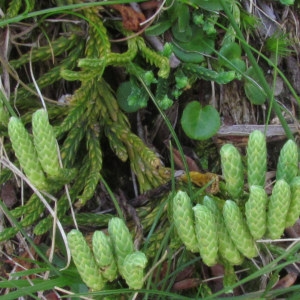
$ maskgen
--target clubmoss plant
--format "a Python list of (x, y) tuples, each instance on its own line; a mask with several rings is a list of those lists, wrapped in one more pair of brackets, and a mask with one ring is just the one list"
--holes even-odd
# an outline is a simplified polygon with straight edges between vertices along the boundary
[(236, 199), (243, 193), (244, 179), (243, 166), (241, 156), (238, 150), (231, 144), (225, 144), (220, 151), (222, 168), (222, 172), (226, 183), (226, 189), (231, 197)]

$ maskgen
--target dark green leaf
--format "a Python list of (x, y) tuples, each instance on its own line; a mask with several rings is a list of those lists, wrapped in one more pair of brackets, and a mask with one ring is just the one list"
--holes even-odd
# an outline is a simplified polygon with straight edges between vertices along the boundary
[(208, 139), (214, 135), (218, 130), (220, 126), (220, 118), (219, 114), (215, 108), (209, 105), (202, 107), (200, 103), (196, 101), (192, 101), (185, 108), (181, 120), (181, 124), (183, 129), (187, 136), (193, 139), (202, 140)]
[(250, 102), (256, 105), (260, 105), (264, 103), (266, 99), (266, 94), (263, 90), (261, 86), (259, 84), (258, 78), (252, 66), (245, 73), (246, 77), (244, 87), (245, 93)]
[(245, 62), (241, 59), (241, 46), (236, 43), (228, 43), (221, 48), (219, 52), (219, 57), (218, 59), (220, 64), (232, 70), (243, 72), (246, 70), (246, 66)]
[(189, 8), (187, 5), (182, 4), (181, 6), (180, 13), (178, 17), (178, 28), (180, 32), (186, 32), (189, 26), (190, 17), (190, 13)]
[(158, 36), (162, 34), (170, 28), (172, 24), (170, 20), (163, 20), (159, 22), (158, 22), (152, 26), (146, 29), (145, 31), (146, 35), (151, 36)]
[(189, 63), (200, 63), (204, 61), (204, 56), (198, 52), (190, 51), (186, 51), (175, 44), (171, 44), (173, 45), (173, 51), (174, 53), (181, 61)]
[(222, 6), (219, 0), (197, 0), (199, 1), (195, 1), (199, 7), (200, 7), (207, 10), (215, 11), (222, 10)]
[[(205, 54), (210, 54), (213, 52), (214, 46), (214, 41), (215, 41), (214, 37), (210, 35), (210, 36), (206, 35), (204, 31), (200, 28), (195, 25), (191, 27), (192, 31), (192, 35), (191, 37), (187, 42), (183, 42), (179, 40), (175, 42), (177, 45), (186, 51), (193, 51)], [(188, 35), (188, 32), (184, 34)]]
[(177, 21), (172, 27), (172, 31), (174, 38), (178, 41), (185, 43), (187, 42), (191, 39), (193, 34), (192, 29), (189, 25), (187, 26), (186, 27), (184, 31), (180, 29), (179, 24)]
[(129, 103), (129, 98), (135, 90), (138, 94), (137, 88), (135, 86), (134, 87), (130, 81), (126, 81), (128, 82), (123, 82), (119, 87), (116, 94), (118, 103), (119, 105), (125, 112), (130, 113), (138, 111), (141, 108), (146, 106), (144, 105), (148, 103), (146, 102), (145, 104), (145, 100), (142, 96), (144, 95), (140, 95), (140, 99), (138, 95), (136, 101), (133, 102), (135, 103)]
[(226, 60), (230, 60), (229, 61), (236, 58), (240, 58), (242, 53), (240, 45), (236, 44), (238, 43), (231, 42), (233, 43), (228, 43), (222, 46), (219, 52), (219, 61), (224, 64), (228, 63), (227, 62)]
[(229, 43), (225, 45), (220, 49), (219, 58), (222, 63), (223, 61), (223, 56), (229, 60), (233, 59), (234, 58), (241, 57), (242, 54), (242, 50), (240, 45), (236, 43)]

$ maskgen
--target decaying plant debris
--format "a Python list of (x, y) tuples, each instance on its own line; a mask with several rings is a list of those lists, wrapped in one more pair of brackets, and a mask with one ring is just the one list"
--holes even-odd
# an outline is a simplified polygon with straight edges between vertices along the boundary
[[(174, 229), (171, 203), (177, 189), (186, 190), (195, 205), (208, 195), (226, 200), (219, 151), (224, 144), (234, 144), (242, 154), (246, 154), (249, 134), (256, 129), (266, 134), (269, 157), (265, 191), (270, 195), (274, 185), (276, 167), (280, 150), (287, 139), (299, 140), (299, 2), (287, 6), (283, 1), (228, 1), (224, 9), (225, 1), (146, 1), (138, 3), (100, 3), (77, 1), (1, 1), (0, 38), (1, 83), (0, 92), (1, 172), (1, 198), (0, 231), (2, 294), (17, 298), (26, 294), (15, 279), (24, 279), (24, 286), (34, 285), (28, 296), (58, 297), (66, 293), (88, 293), (72, 263), (65, 273), (59, 269), (69, 264), (70, 257), (65, 237), (74, 227), (83, 232), (90, 247), (92, 234), (98, 229), (107, 234), (108, 222), (115, 217), (124, 219), (132, 235), (135, 249), (148, 256), (144, 287), (149, 293), (139, 293), (140, 298), (188, 297), (197, 298), (245, 295), (263, 297), (289, 296), (298, 291), (299, 270), (298, 257), (299, 222), (287, 229), (278, 244), (261, 242), (259, 256), (236, 267), (222, 262), (207, 268), (200, 255), (187, 250)], [(127, 274), (124, 279), (117, 277), (102, 290), (115, 290), (119, 297), (138, 296), (128, 290), (128, 286), (140, 288)], [(40, 186), (31, 171), (38, 166), (44, 181)], [(16, 119), (23, 126), (22, 134), (11, 125)], [(44, 109), (48, 112), (42, 121), (37, 114)], [(50, 131), (58, 143), (50, 145)], [(53, 174), (49, 160), (58, 164)], [(250, 188), (243, 184), (242, 191), (246, 196)], [(39, 278), (47, 279), (46, 287), (42, 287)], [(56, 153), (46, 154), (49, 149), (57, 149)], [(31, 159), (24, 163), (30, 151)]]

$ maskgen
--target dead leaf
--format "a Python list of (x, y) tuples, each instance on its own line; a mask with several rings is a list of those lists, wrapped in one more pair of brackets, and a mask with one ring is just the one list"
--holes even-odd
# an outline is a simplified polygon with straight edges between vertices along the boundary
[(172, 288), (173, 291), (178, 291), (190, 289), (198, 287), (200, 285), (201, 281), (199, 278), (188, 278), (175, 283), (174, 284)]
[(13, 183), (10, 181), (8, 181), (2, 185), (1, 192), (1, 198), (7, 207), (9, 208), (13, 207), (16, 203), (17, 201), (16, 192)]
[(140, 30), (141, 28), (140, 23), (144, 22), (146, 19), (143, 13), (138, 12), (133, 9), (132, 8), (132, 7), (119, 4), (114, 4), (116, 5), (111, 5), (112, 8), (116, 10), (121, 14), (122, 18), (123, 25), (125, 29), (136, 32)]
[(280, 289), (287, 288), (293, 285), (298, 277), (296, 273), (292, 272), (290, 273), (289, 273), (278, 281), (273, 288), (274, 289)]
[[(184, 166), (181, 155), (180, 154), (178, 150), (172, 147), (173, 155), (174, 162), (177, 168), (180, 169), (184, 170)], [(195, 161), (190, 157), (186, 155), (185, 154), (185, 159), (186, 159), (189, 170), (192, 171), (200, 172), (200, 170)]]
[[(219, 192), (219, 177), (217, 174), (206, 172), (208, 173), (203, 173), (192, 171), (193, 172), (189, 172), (190, 178), (192, 183), (200, 187), (202, 187), (210, 183), (209, 187), (207, 188), (207, 192), (212, 193), (210, 194), (215, 194)], [(187, 174), (182, 174), (179, 179), (185, 182), (187, 182), (188, 178)]]

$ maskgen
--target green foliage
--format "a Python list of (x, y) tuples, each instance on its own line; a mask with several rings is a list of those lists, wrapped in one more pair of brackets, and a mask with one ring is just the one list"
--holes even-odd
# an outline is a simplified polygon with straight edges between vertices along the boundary
[(106, 281), (113, 281), (120, 275), (124, 278), (129, 287), (133, 289), (139, 289), (143, 287), (144, 283), (144, 270), (148, 261), (146, 255), (140, 251), (134, 251), (132, 239), (127, 226), (122, 219), (115, 217), (109, 221), (108, 228), (109, 236), (105, 235), (102, 231), (98, 231), (94, 232), (92, 240), (92, 252), (85, 239), (80, 231), (74, 229), (69, 232), (67, 237), (73, 260), (82, 279), (91, 290), (100, 290), (104, 288)]
[[(225, 286), (232, 287), (236, 279), (232, 265), (242, 264), (244, 257), (256, 256), (254, 240), (266, 237), (278, 238), (286, 227), (293, 225), (299, 216), (298, 148), (290, 142), (283, 149), (277, 167), (277, 181), (269, 201), (263, 191), (266, 169), (266, 149), (263, 135), (256, 133), (250, 135), (247, 152), (247, 168), (245, 174), (238, 151), (234, 149), (231, 161), (221, 149), (222, 164), (226, 185), (216, 197), (208, 197), (203, 189), (194, 196), (190, 185), (189, 193), (198, 204), (194, 208), (196, 219), (193, 214), (191, 200), (183, 190), (187, 187), (180, 182), (181, 194), (177, 193), (173, 201), (173, 217), (167, 223), (165, 202), (156, 202), (169, 188), (170, 170), (164, 167), (156, 152), (150, 149), (133, 131), (125, 113), (131, 113), (147, 107), (152, 91), (159, 108), (165, 110), (173, 107), (173, 99), (179, 101), (198, 79), (212, 81), (212, 85), (223, 85), (242, 78), (247, 97), (256, 106), (273, 97), (249, 53), (250, 48), (238, 34), (238, 29), (231, 22), (247, 31), (255, 26), (254, 17), (247, 15), (237, 1), (168, 1), (160, 8), (158, 17), (146, 31), (146, 35), (160, 36), (162, 42), (169, 40), (160, 52), (144, 41), (144, 36), (127, 31), (121, 27), (119, 22), (108, 16), (103, 24), (105, 1), (100, 10), (95, 3), (83, 3), (81, 8), (79, 1), (57, 1), (58, 5), (73, 5), (77, 12), (53, 6), (43, 12), (38, 1), (0, 1), (4, 15), (0, 24), (14, 23), (9, 29), (15, 39), (11, 44), (13, 60), (0, 59), (5, 89), (18, 83), (15, 92), (5, 90), (11, 97), (10, 101), (1, 101), (5, 95), (1, 87), (0, 122), (5, 158), (20, 166), (31, 183), (41, 191), (47, 192), (45, 196), (50, 205), (56, 200), (57, 219), (67, 225), (74, 226), (69, 213), (70, 205), (77, 205), (76, 219), (79, 225), (106, 228), (109, 220), (109, 236), (100, 231), (93, 234), (93, 252), (79, 231), (71, 231), (68, 236), (69, 244), (77, 270), (86, 284), (93, 290), (111, 289), (127, 284), (132, 290), (144, 287), (144, 273), (148, 259), (154, 266), (166, 249), (171, 254), (181, 241), (192, 254), (186, 251), (175, 255), (168, 255), (167, 262), (169, 266), (177, 265), (178, 270), (162, 271), (165, 276), (158, 285), (158, 297), (165, 296), (164, 288), (170, 289), (180, 269), (189, 266), (191, 257), (196, 261), (201, 257), (206, 264), (222, 263), (225, 267)], [(111, 173), (106, 168), (115, 153), (121, 167), (114, 160), (112, 165), (119, 170), (109, 180), (118, 183), (125, 178), (116, 178), (126, 167), (134, 172), (139, 186), (139, 191), (151, 200), (136, 209), (136, 215), (141, 221), (145, 239), (141, 239), (147, 254), (134, 250), (131, 221), (114, 220), (113, 215), (88, 213), (98, 188)], [(33, 233), (39, 235), (48, 232), (53, 224), (52, 216), (47, 215), (44, 205), (37, 195), (31, 193), (24, 185), (24, 204), (10, 209), (18, 227), (6, 227), (0, 234), (0, 241), (8, 240), (22, 228), (33, 228)], [(212, 106), (203, 107), (197, 102), (189, 102), (181, 118), (184, 132), (191, 138), (206, 139), (214, 135), (220, 126), (220, 116)], [(258, 53), (258, 58), (264, 58), (271, 65), (272, 55), (286, 56), (290, 54), (290, 40), (277, 33), (266, 40), (261, 51), (271, 56), (270, 62)], [(35, 293), (44, 287), (67, 286), (74, 292), (71, 280), (55, 280), (51, 279), (44, 284), (33, 278), (34, 287), (25, 286)], [(61, 91), (73, 92), (65, 104), (50, 101), (47, 97), (58, 97)], [(41, 106), (36, 97), (35, 87), (32, 77), (45, 98), (47, 110), (38, 110)], [(62, 11), (65, 19), (58, 30), (44, 20), (53, 15), (60, 21)], [(1, 184), (13, 177), (12, 172), (1, 167)], [(127, 76), (124, 83), (112, 79), (115, 70)], [(125, 36), (122, 44), (111, 44), (115, 34)], [(17, 21), (24, 19), (31, 25), (25, 32)], [(155, 274), (149, 276), (147, 287), (154, 287)], [(198, 290), (200, 295), (206, 297), (205, 285)], [(248, 175), (249, 195), (243, 177)], [(24, 296), (25, 289), (10, 294)], [(19, 281), (13, 281), (9, 288), (16, 288)], [(9, 115), (16, 115), (15, 109), (21, 117), (9, 119)], [(290, 190), (290, 204), (281, 194), (288, 195)], [(25, 45), (37, 45), (27, 52)], [(244, 73), (247, 59), (251, 67)], [(59, 150), (62, 158), (62, 167), (58, 162)], [(179, 236), (173, 234), (173, 221)], [(64, 191), (64, 184), (68, 184), (69, 194)], [(151, 196), (153, 187), (159, 196)], [(173, 65), (174, 53), (179, 60)], [(293, 2), (279, 1), (286, 6)], [(110, 147), (114, 154), (105, 152)], [(2, 281), (1, 287), (10, 284)], [(282, 220), (279, 225), (274, 222), (278, 219)], [(21, 33), (22, 45), (18, 44)], [(118, 87), (116, 98), (113, 92)], [(227, 200), (229, 195), (235, 202)], [(174, 294), (169, 293), (168, 297), (173, 298)], [(116, 280), (121, 275), (124, 280)], [(265, 267), (258, 276), (265, 272)]]
[(217, 263), (218, 253), (218, 237), (217, 224), (214, 216), (210, 209), (203, 205), (199, 204), (193, 207), (194, 212), (195, 216), (195, 228), (198, 244), (199, 250), (204, 263), (209, 266), (213, 266)]
[[(258, 255), (258, 250), (255, 241), (265, 237), (273, 239), (280, 238), (285, 228), (294, 224), (300, 215), (299, 204), (299, 177), (295, 176), (289, 186), (283, 179), (277, 180), (269, 200), (265, 190), (266, 154), (266, 144), (264, 136), (260, 131), (254, 131), (249, 138), (247, 150), (248, 165), (252, 173), (251, 182), (261, 183), (261, 185), (251, 185), (249, 189), (250, 193), (244, 192), (243, 168), (241, 156), (236, 148), (231, 144), (226, 144), (220, 149), (223, 174), (226, 184), (222, 196), (227, 198), (221, 199), (204, 195), (203, 204), (198, 204), (192, 208), (191, 201), (186, 193), (179, 190), (173, 199), (173, 221), (182, 242), (193, 252), (199, 252), (204, 262), (208, 265), (213, 265), (218, 262), (226, 265), (240, 265), (243, 261), (243, 257), (252, 258)], [(261, 163), (263, 176), (251, 169), (257, 162)], [(293, 158), (299, 152), (295, 147), (291, 147), (288, 152)], [(198, 248), (192, 243), (194, 230), (198, 241)], [(226, 192), (232, 195), (236, 195), (235, 201), (229, 200), (223, 201), (228, 198)], [(292, 144), (288, 141), (284, 146), (282, 153)], [(191, 208), (195, 213), (195, 223), (190, 215)], [(247, 202), (240, 201), (247, 197)]]
[(20, 120), (15, 117), (11, 117), (8, 126), (8, 132), (16, 155), (29, 180), (40, 189), (49, 192), (57, 191), (65, 184), (73, 180), (76, 175), (76, 169), (62, 169), (59, 164), (57, 143), (53, 128), (49, 123), (47, 112), (43, 108), (35, 112), (32, 116), (33, 137), (33, 141)]
[(207, 80), (214, 81), (220, 84), (225, 84), (230, 82), (235, 79), (236, 76), (234, 71), (222, 72), (217, 72), (213, 70), (210, 70), (204, 67), (194, 64), (185, 64), (184, 66), (184, 70), (191, 73), (196, 75), (199, 79), (200, 78)]
[(293, 0), (280, 0), (280, 3), (284, 5), (293, 5), (295, 1)]
[(276, 181), (273, 189), (272, 194), (269, 201), (267, 217), (267, 222), (268, 236), (272, 239), (277, 239), (281, 237), (285, 228), (286, 222), (286, 218), (289, 208), (290, 204), (291, 196), (290, 188), (287, 182), (282, 179)]
[(241, 212), (239, 208), (235, 202), (231, 200), (227, 200), (224, 205), (223, 210), (223, 215), (226, 227), (233, 242), (239, 251), (248, 258), (254, 258), (258, 253), (254, 241), (251, 235)]
[(291, 199), (290, 204), (286, 218), (286, 222), (285, 227), (289, 227), (295, 224), (295, 223), (299, 217), (300, 213), (300, 200), (299, 202), (300, 196), (300, 177), (296, 176), (298, 177), (294, 177), (290, 184), (291, 194)]
[(118, 268), (120, 273), (123, 274), (124, 262), (126, 256), (134, 252), (134, 247), (131, 235), (125, 223), (122, 219), (118, 218), (115, 217), (110, 220), (108, 226), (108, 230), (112, 243), (114, 251), (117, 261)]
[(249, 198), (245, 205), (245, 213), (247, 224), (252, 235), (255, 240), (259, 239), (263, 237), (266, 231), (267, 217), (267, 206), (268, 198), (266, 193), (264, 189), (260, 186), (251, 185), (250, 188), (250, 193)]
[(267, 155), (266, 142), (265, 137), (263, 133), (259, 131), (253, 131), (249, 136), (247, 148), (247, 164), (248, 184), (249, 186), (256, 185), (264, 187), (266, 178), (267, 160)]
[(205, 60), (203, 54), (208, 54), (212, 53), (216, 31), (214, 24), (214, 16), (207, 15), (209, 16), (198, 15), (191, 18), (190, 9), (188, 5), (183, 1), (175, 1), (162, 16), (160, 22), (149, 28), (146, 32), (151, 35), (159, 33), (161, 34), (168, 29), (171, 29), (174, 39), (172, 43), (174, 52), (178, 58), (184, 62), (202, 63)]
[(137, 38), (137, 45), (141, 52), (141, 54), (146, 60), (148, 62), (152, 65), (154, 65), (159, 68), (158, 76), (163, 77), (161, 78), (166, 78), (169, 76), (170, 70), (170, 66), (168, 58), (163, 56), (159, 54), (147, 47), (145, 41), (141, 38)]
[(283, 179), (288, 183), (290, 183), (295, 176), (297, 176), (299, 170), (298, 169), (298, 148), (296, 143), (292, 140), (288, 140), (284, 145), (280, 152), (280, 154), (277, 166), (276, 177), (277, 180)]
[(181, 122), (182, 127), (187, 136), (193, 139), (202, 140), (208, 139), (214, 135), (219, 130), (220, 124), (220, 118), (218, 113), (216, 109), (209, 105), (202, 108), (200, 102), (194, 101), (189, 103), (185, 108), (182, 115)]
[(239, 79), (241, 79), (241, 75), (246, 69), (246, 65), (241, 56), (242, 52), (241, 46), (234, 42), (230, 43), (228, 43), (223, 45), (218, 54), (219, 58), (218, 58), (220, 65), (232, 70), (236, 71), (238, 75), (237, 75)]
[(150, 27), (146, 28), (145, 33), (149, 36), (156, 36), (160, 35), (166, 31), (170, 28), (172, 24), (171, 20), (167, 19), (163, 19), (161, 20), (160, 20)]
[(240, 265), (243, 261), (243, 257), (234, 244), (229, 234), (225, 225), (224, 219), (221, 211), (217, 205), (216, 201), (212, 197), (205, 196), (203, 200), (203, 204), (210, 209), (215, 218), (217, 224), (218, 246), (219, 254), (224, 260), (229, 262), (229, 264), (236, 265)]
[[(55, 118), (56, 127), (52, 128), (46, 115), (40, 116), (40, 111), (33, 115), (33, 130), (35, 141), (35, 148), (32, 142), (31, 138), (18, 121), (18, 132), (15, 132), (11, 122), (9, 133), (12, 137), (15, 153), (29, 180), (38, 187), (54, 194), (59, 193), (64, 183), (70, 183), (70, 195), (72, 204), (77, 200), (78, 207), (84, 206), (93, 196), (101, 178), (102, 162), (102, 154), (100, 140), (103, 132), (107, 135), (111, 146), (123, 162), (130, 158), (133, 169), (137, 174), (140, 185), (142, 191), (162, 183), (164, 179), (160, 175), (160, 170), (164, 168), (156, 155), (143, 144), (141, 140), (132, 133), (126, 116), (121, 112), (111, 89), (98, 72), (100, 70), (105, 70), (106, 65), (123, 64), (129, 63), (137, 53), (137, 40), (129, 41), (128, 46), (131, 55), (121, 53), (119, 56), (111, 51), (106, 29), (97, 15), (98, 9), (88, 9), (84, 11), (90, 23), (89, 29), (90, 37), (85, 49), (86, 57), (78, 62), (82, 69), (76, 72), (72, 70), (76, 65), (77, 58), (83, 54), (84, 41), (74, 34), (69, 38), (60, 38), (49, 46), (45, 46), (33, 51), (32, 55), (26, 54), (21, 60), (15, 61), (17, 69), (29, 61), (29, 57), (35, 62), (48, 59), (53, 55), (59, 55), (64, 51), (69, 51), (70, 56), (61, 61), (61, 65), (59, 65), (37, 79), (37, 84), (44, 87), (60, 79), (62, 75), (70, 74), (72, 78), (81, 79), (81, 84), (71, 97), (69, 106), (61, 107), (49, 106), (48, 110), (49, 118)], [(138, 46), (144, 53), (145, 57), (155, 64), (155, 59), (159, 59), (158, 66), (163, 68), (161, 56), (146, 49), (146, 44), (140, 41)], [(66, 195), (59, 195), (57, 204), (58, 218), (64, 216), (70, 205)], [(37, 234), (43, 233), (50, 229), (52, 220), (48, 215), (34, 229)], [(23, 224), (32, 225), (39, 217), (31, 211), (24, 211), (25, 220)], [(18, 89), (18, 101), (31, 101), (31, 94), (25, 89)], [(61, 145), (61, 153), (63, 164), (67, 169), (58, 167), (57, 146), (55, 136)], [(149, 85), (156, 80), (151, 75), (140, 72)], [(141, 168), (142, 164), (149, 170), (145, 175)], [(10, 238), (8, 234), (3, 234), (3, 238)], [(93, 68), (88, 64), (92, 62), (96, 65)], [(150, 171), (155, 169), (155, 175)], [(138, 66), (134, 70), (141, 70)], [(96, 56), (102, 54), (101, 58)], [(28, 223), (30, 219), (33, 223)], [(164, 72), (168, 71), (165, 67)]]
[(175, 227), (178, 234), (180, 238), (185, 245), (188, 250), (194, 252), (198, 252), (199, 250), (195, 232), (194, 223), (195, 223), (191, 200), (187, 193), (182, 191), (178, 191), (173, 199), (173, 218)]
[(18, 0), (12, 0), (14, 1), (10, 1), (9, 6), (6, 13), (7, 15), (7, 17), (12, 17), (16, 16), (21, 8), (22, 5), (22, 1)]
[(58, 176), (61, 168), (60, 167), (58, 159), (58, 151), (57, 144), (53, 128), (49, 123), (47, 112), (43, 108), (35, 112), (32, 117), (32, 122), (34, 141), (34, 145), (37, 152), (38, 158), (43, 169), (45, 173), (53, 177)]
[(125, 261), (124, 259), (123, 275), (129, 287), (129, 288), (136, 289), (140, 289), (143, 287), (144, 283), (144, 270), (148, 261), (144, 253), (139, 251), (136, 251), (126, 256)]
[(74, 229), (68, 233), (68, 241), (72, 256), (73, 260), (80, 275), (82, 279), (86, 284), (90, 288), (96, 291), (103, 289), (105, 282), (102, 276), (100, 271), (97, 267), (95, 259), (86, 241), (81, 232)]
[(101, 231), (95, 231), (93, 235), (92, 244), (93, 253), (97, 264), (100, 269), (102, 273), (103, 277), (109, 281), (113, 281), (117, 276), (118, 275), (117, 270), (117, 266), (113, 253), (113, 249), (112, 244), (110, 238)]
[(226, 144), (222, 146), (220, 151), (221, 159), (222, 171), (226, 184), (226, 188), (230, 196), (236, 199), (240, 196), (243, 191), (244, 181), (244, 176), (242, 160), (241, 156), (238, 150), (231, 144)]
[(254, 68), (250, 66), (244, 74), (246, 76), (245, 81), (244, 87), (246, 95), (250, 102), (256, 105), (260, 105), (264, 103), (266, 100), (266, 94), (262, 87), (260, 86), (259, 79)]
[(0, 126), (5, 127), (9, 126), (8, 125), (9, 119), (9, 114), (1, 98), (4, 97), (5, 97), (1, 90), (0, 91), (1, 94), (0, 99)]
[[(164, 110), (165, 110), (171, 107), (173, 103), (173, 102), (168, 96), (168, 87), (169, 83), (167, 79), (161, 78), (159, 78), (157, 82), (156, 99), (158, 105)], [(177, 76), (175, 79), (176, 80)]]
[(102, 153), (99, 140), (96, 132), (91, 130), (86, 133), (87, 144), (89, 151), (89, 160), (90, 164), (89, 175), (87, 176), (85, 186), (83, 192), (79, 197), (78, 205), (83, 206), (88, 200), (92, 198), (96, 189), (98, 183), (100, 179), (100, 172), (102, 168)]
[(289, 40), (287, 35), (275, 33), (275, 34), (266, 39), (264, 46), (264, 51), (269, 52), (273, 55), (275, 55), (279, 57), (286, 57), (290, 55), (292, 51), (290, 48), (291, 44), (291, 40)]
[(216, 0), (209, 1), (203, 0), (199, 0), (201, 1), (193, 1), (191, 2), (196, 2), (199, 7), (200, 7), (207, 10), (214, 11), (222, 10), (222, 4), (221, 6), (220, 1)]
[(46, 179), (39, 161), (37, 158), (37, 152), (35, 148), (32, 140), (25, 128), (21, 120), (15, 117), (11, 117), (8, 126), (8, 131), (12, 146), (19, 161), (25, 173), (30, 181), (38, 188), (43, 190), (47, 189)]
[(131, 81), (126, 81), (128, 82), (123, 82), (119, 87), (117, 91), (117, 97), (118, 103), (123, 110), (128, 113), (136, 112), (137, 111), (142, 108), (147, 106), (147, 102), (149, 98), (148, 94), (145, 91), (145, 90), (140, 87), (137, 82)]

